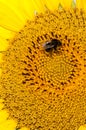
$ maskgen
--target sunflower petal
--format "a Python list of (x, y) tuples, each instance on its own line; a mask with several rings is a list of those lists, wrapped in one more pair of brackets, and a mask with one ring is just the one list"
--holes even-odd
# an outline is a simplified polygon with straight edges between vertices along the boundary
[(14, 130), (16, 126), (16, 122), (15, 122), (12, 120), (6, 120), (4, 123), (0, 124), (0, 130)]
[(86, 10), (86, 0), (76, 0), (77, 9), (78, 8), (84, 8), (82, 9)]
[[(13, 9), (12, 10), (10, 6), (7, 6), (9, 5), (5, 3), (0, 1), (0, 26), (5, 28), (11, 31), (16, 32), (14, 31), (19, 31), (20, 28), (24, 25), (24, 21), (23, 21), (18, 17), (18, 13), (17, 15), (16, 13)], [(9, 4), (9, 1), (8, 2)]]
[(86, 124), (81, 126), (80, 127), (78, 130), (86, 130)]
[(44, 5), (42, 1), (41, 0), (37, 0), (33, 1), (35, 0), (29, 0), (31, 1), (26, 0), (22, 1), (18, 0), (13, 1), (11, 0), (5, 1), (7, 0), (0, 0), (0, 25), (5, 28), (12, 31), (19, 31), (25, 23), (27, 19), (32, 19), (34, 17), (34, 13), (35, 11), (40, 12), (44, 11)]
[(51, 10), (55, 10), (54, 9), (58, 8), (59, 4), (63, 5), (61, 6), (65, 8), (70, 8), (73, 0), (68, 1), (70, 0), (63, 1), (65, 0), (44, 0), (44, 2), (47, 8)]
[(28, 128), (24, 127), (23, 127), (19, 130), (28, 130)]
[(18, 19), (24, 22), (25, 19), (24, 18), (22, 13), (21, 6), (22, 1), (20, 0), (7, 0), (9, 1), (5, 0), (0, 0), (3, 4), (8, 6), (13, 12), (13, 14), (14, 12), (16, 16), (17, 14)]
[(33, 1), (33, 5), (34, 5), (36, 11), (39, 12), (44, 12), (45, 6), (44, 1), (40, 0), (34, 0), (36, 1), (32, 0)]
[(29, 0), (23, 0), (25, 1), (21, 1), (21, 9), (23, 14), (26, 18), (27, 19), (33, 19), (35, 11), (40, 12), (44, 11), (44, 5), (42, 1), (40, 0), (34, 0), (36, 1), (32, 0), (28, 1)]
[(77, 1), (73, 0), (71, 4), (72, 8), (76, 8), (76, 2)]
[(1, 111), (4, 106), (4, 104), (2, 103), (0, 103), (0, 109)]
[[(3, 124), (4, 120), (5, 122), (8, 117), (8, 114), (6, 110), (1, 110), (0, 113), (0, 126), (2, 122)], [(1, 128), (0, 130), (2, 130)]]
[(0, 37), (7, 39), (11, 38), (15, 33), (6, 29), (5, 29), (2, 27), (0, 27)]
[(60, 0), (61, 5), (65, 8), (70, 8), (73, 1), (74, 0)]
[[(9, 39), (13, 37), (15, 33), (6, 29), (5, 29), (1, 27), (0, 28), (0, 52), (5, 50), (6, 46), (7, 48), (7, 43), (8, 43), (7, 39)], [(0, 60), (1, 58), (1, 53), (0, 55)]]
[(0, 53), (4, 51), (5, 51), (8, 46), (8, 40), (4, 39), (5, 38), (0, 37)]
[(59, 5), (60, 1), (61, 0), (45, 0), (43, 1), (46, 7), (51, 10), (57, 9)]
[(3, 101), (4, 100), (0, 99), (0, 112), (4, 106), (3, 102), (2, 104)]

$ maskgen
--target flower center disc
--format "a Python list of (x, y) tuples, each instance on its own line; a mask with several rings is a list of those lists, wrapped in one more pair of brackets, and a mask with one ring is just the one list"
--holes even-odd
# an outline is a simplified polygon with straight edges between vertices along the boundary
[[(18, 124), (17, 127), (19, 128), (25, 126), (33, 130), (49, 130), (47, 129), (54, 130), (73, 130), (85, 121), (85, 117), (86, 109), (86, 92), (85, 79), (86, 75), (85, 66), (85, 59), (86, 37), (85, 39), (86, 33), (86, 14), (80, 10), (74, 9), (76, 10), (72, 10), (64, 11), (66, 10), (50, 12), (49, 11), (39, 15), (32, 21), (28, 21), (24, 27), (15, 37), (9, 44), (8, 50), (4, 53), (3, 57), (2, 70), (2, 75), (0, 83), (0, 95), (4, 100), (4, 104), (9, 113), (12, 118), (17, 120)], [(62, 45), (58, 47), (50, 49), (51, 50), (47, 52), (43, 46), (48, 42), (52, 40), (52, 39), (56, 39), (60, 41)]]

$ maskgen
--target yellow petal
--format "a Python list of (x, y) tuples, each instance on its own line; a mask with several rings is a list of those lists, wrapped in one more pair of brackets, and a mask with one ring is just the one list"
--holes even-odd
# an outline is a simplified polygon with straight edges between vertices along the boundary
[(6, 120), (4, 123), (0, 124), (0, 130), (14, 130), (16, 126), (16, 122), (15, 122), (12, 120)]
[(57, 9), (59, 5), (60, 4), (61, 4), (63, 8), (70, 8), (73, 0), (45, 0), (42, 2), (44, 2), (46, 7), (51, 10)]
[(23, 0), (25, 1), (21, 1), (21, 9), (23, 14), (26, 18), (27, 19), (33, 19), (33, 18), (35, 14), (35, 12), (39, 12), (37, 13), (42, 12), (44, 11), (44, 5), (42, 1), (40, 0), (29, 0), (31, 1), (27, 0)]
[(4, 104), (2, 103), (0, 103), (0, 112), (4, 106)]
[(29, 19), (32, 19), (34, 17), (35, 11), (40, 12), (44, 11), (44, 5), (42, 1), (40, 0), (29, 0), (31, 1), (27, 0), (23, 0), (25, 1), (18, 0), (12, 1), (14, 0), (0, 0), (0, 26), (1, 26), (9, 30), (14, 31), (19, 31), (19, 29), (20, 29), (24, 26), (25, 22)]
[[(6, 110), (1, 110), (0, 113), (0, 126), (5, 120), (6, 122), (7, 117), (8, 119), (8, 114)], [(0, 130), (2, 130), (1, 128)]]
[(80, 127), (78, 130), (86, 130), (86, 124), (81, 126)]
[(46, 7), (51, 10), (58, 9), (58, 6), (60, 2), (60, 0), (45, 0), (43, 1)]
[(4, 106), (3, 101), (4, 100), (0, 99), (0, 112)]
[(2, 27), (0, 27), (0, 37), (7, 39), (13, 38), (12, 37), (15, 33), (6, 29)]
[[(5, 50), (7, 48), (8, 44), (8, 40), (6, 39), (11, 39), (14, 35), (15, 33), (6, 29), (5, 29), (1, 27), (0, 28), (0, 52)], [(1, 59), (1, 52), (0, 54), (0, 61)]]
[[(23, 21), (18, 17), (18, 13), (17, 15), (13, 9), (11, 9), (11, 7), (7, 5), (7, 4), (0, 1), (0, 26), (6, 28), (6, 29), (14, 32), (19, 31), (19, 28), (20, 30), (23, 25), (24, 25), (24, 21)], [(9, 4), (9, 1), (8, 2)]]
[(23, 127), (19, 130), (30, 130), (28, 128), (24, 127)]
[(7, 0), (9, 1), (5, 0), (0, 0), (1, 2), (2, 3), (8, 7), (13, 11), (12, 14), (14, 11), (15, 15), (17, 15), (18, 18), (22, 21), (24, 21), (24, 19), (23, 15), (21, 11), (21, 8), (22, 0)]
[(1, 51), (5, 51), (8, 46), (8, 40), (7, 40), (4, 38), (0, 37), (0, 54), (1, 52)]
[(77, 8), (83, 9), (86, 10), (86, 0), (76, 0), (76, 4)]
[(0, 103), (1, 103), (5, 100), (0, 99)]
[(36, 1), (32, 0), (33, 2), (33, 6), (34, 4), (35, 9), (38, 13), (43, 12), (44, 12), (45, 9), (45, 5), (44, 1), (40, 0), (34, 0)]
[(74, 0), (60, 0), (60, 4), (61, 2), (62, 7), (66, 8), (70, 8), (73, 1)]

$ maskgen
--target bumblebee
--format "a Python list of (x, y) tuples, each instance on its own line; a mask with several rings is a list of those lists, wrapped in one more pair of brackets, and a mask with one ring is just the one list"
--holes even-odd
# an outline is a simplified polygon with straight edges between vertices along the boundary
[(46, 52), (52, 52), (53, 49), (56, 51), (58, 47), (60, 47), (62, 45), (61, 41), (57, 40), (58, 39), (53, 39), (45, 43), (44, 44), (43, 46)]

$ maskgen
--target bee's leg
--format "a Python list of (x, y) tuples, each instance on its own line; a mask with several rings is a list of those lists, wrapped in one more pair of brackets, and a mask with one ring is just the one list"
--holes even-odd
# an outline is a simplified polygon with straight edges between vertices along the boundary
[(61, 51), (60, 47), (56, 48), (55, 47), (54, 51), (56, 54), (57, 55), (63, 54), (61, 52)]
[(53, 47), (50, 51), (50, 57), (52, 58), (54, 52)]
[(57, 53), (57, 48), (54, 48), (54, 52)]

